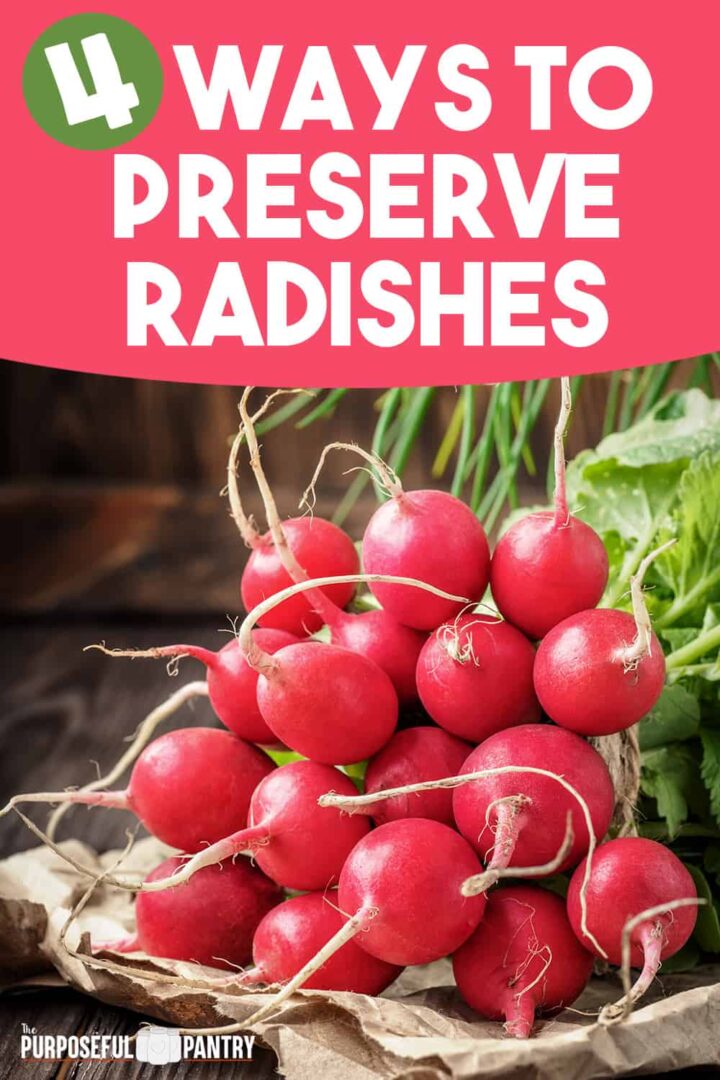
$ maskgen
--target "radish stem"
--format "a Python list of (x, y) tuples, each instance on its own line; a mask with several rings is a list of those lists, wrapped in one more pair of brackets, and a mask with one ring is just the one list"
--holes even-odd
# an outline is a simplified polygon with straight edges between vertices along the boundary
[(353, 574), (317, 578), (299, 582), (275, 594), (258, 604), (246, 617), (241, 625), (237, 635), (240, 647), (251, 667), (263, 674), (273, 671), (276, 665), (274, 658), (254, 643), (252, 636), (253, 627), (263, 616), (288, 599), (302, 592), (342, 583), (365, 583), (380, 582), (417, 588), (424, 590), (442, 598), (466, 605), (473, 603), (467, 598), (448, 593), (428, 583), (412, 578), (378, 574)]
[(636, 628), (636, 637), (632, 644), (620, 652), (626, 671), (631, 671), (636, 669), (639, 662), (643, 657), (651, 655), (652, 643), (652, 627), (649, 614), (643, 592), (643, 583), (644, 577), (649, 567), (656, 558), (675, 544), (676, 540), (673, 538), (648, 554), (640, 563), (636, 573), (632, 576), (630, 585), (632, 605)]
[(564, 440), (572, 408), (572, 399), (570, 381), (568, 377), (561, 377), (561, 406), (555, 429), (554, 436), (555, 516), (555, 525), (559, 528), (567, 525), (569, 516), (566, 488), (566, 466)]
[(382, 487), (385, 493), (392, 497), (399, 498), (404, 494), (404, 490), (397, 474), (377, 453), (366, 451), (356, 444), (336, 442), (327, 445), (323, 450), (310, 483), (303, 494), (299, 504), (300, 509), (305, 505), (311, 512), (315, 502), (315, 487), (326, 458), (329, 452), (334, 449), (341, 449), (350, 451), (360, 455), (364, 459), (373, 467), (379, 476)]

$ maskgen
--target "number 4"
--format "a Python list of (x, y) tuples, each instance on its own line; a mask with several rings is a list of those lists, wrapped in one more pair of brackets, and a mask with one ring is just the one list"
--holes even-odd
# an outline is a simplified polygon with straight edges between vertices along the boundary
[(95, 92), (90, 94), (86, 90), (69, 44), (65, 43), (50, 46), (44, 50), (60, 96), (68, 124), (72, 126), (103, 117), (111, 130), (132, 124), (131, 110), (140, 104), (134, 83), (123, 83), (117, 62), (106, 33), (99, 33), (82, 39), (81, 44), (92, 80)]

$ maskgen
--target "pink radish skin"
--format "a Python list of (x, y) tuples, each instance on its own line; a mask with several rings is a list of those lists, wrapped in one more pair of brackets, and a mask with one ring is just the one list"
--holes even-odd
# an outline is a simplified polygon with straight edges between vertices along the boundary
[(154, 741), (140, 756), (134, 766), (128, 790), (128, 804), (151, 833), (168, 845), (187, 852), (194, 852), (245, 826), (252, 794), (258, 783), (276, 769), (272, 760), (261, 751), (226, 732), (204, 728), (191, 728), (167, 733)]
[[(342, 529), (328, 521), (315, 516), (288, 519), (282, 523), (289, 545), (298, 562), (310, 578), (354, 574), (358, 572), (359, 558), (352, 540)], [(267, 534), (258, 540), (249, 558), (241, 578), (241, 592), (243, 603), (248, 611), (290, 585), (292, 581), (277, 553), (271, 535)], [(322, 624), (322, 619), (312, 608), (305, 595), (295, 595), (261, 617), (260, 626), (287, 631), (300, 637), (315, 633)], [(326, 593), (338, 607), (344, 608), (354, 595), (354, 585), (346, 583), (326, 587)]]
[(359, 654), (337, 646), (311, 642), (301, 642), (280, 650), (271, 658), (271, 667), (258, 678), (257, 699), (260, 712), (273, 733), (283, 744), (313, 761), (331, 765), (345, 765), (364, 760), (377, 752), (392, 736), (398, 720), (398, 701), (396, 692), (388, 675), (372, 661)]
[[(695, 898), (697, 893), (692, 877), (680, 860), (662, 844), (644, 838), (626, 837), (608, 841), (594, 852), (587, 894), (587, 926), (612, 964), (622, 964), (622, 932), (626, 922), (647, 909), (684, 898)], [(631, 933), (631, 965), (643, 969), (643, 990), (652, 981), (662, 960), (673, 955), (687, 942), (693, 931), (697, 917), (696, 906), (679, 908), (641, 923)], [(582, 932), (579, 896), (585, 865), (584, 860), (572, 875), (567, 897), (567, 908), (570, 922), (579, 941), (600, 955)]]
[(629, 613), (610, 609), (595, 609), (581, 612), (563, 621), (545, 637), (538, 648), (534, 672), (535, 689), (542, 707), (555, 723), (580, 734), (597, 736), (615, 733), (634, 725), (653, 708), (661, 694), (665, 679), (665, 659), (658, 638), (650, 631), (650, 651), (643, 654), (629, 667), (623, 657), (632, 648), (636, 635), (636, 623)]
[(534, 722), (540, 719), (540, 711), (533, 685), (534, 647), (520, 632), (508, 623), (487, 615), (467, 614), (439, 628), (427, 641), (420, 655), (416, 677), (421, 702), (433, 720), (448, 732), (476, 744), (496, 732), (514, 725)]
[[(277, 741), (263, 719), (257, 705), (257, 673), (249, 665), (234, 638), (218, 652), (212, 654), (212, 660), (207, 663), (207, 678), (210, 701), (218, 717), (227, 728), (248, 741), (266, 745)], [(253, 638), (261, 649), (272, 655), (281, 648), (297, 642), (296, 636), (281, 630), (259, 628), (253, 631)]]
[[(572, 815), (573, 841), (562, 868), (574, 866), (588, 851), (589, 839), (585, 818), (575, 798), (550, 777), (529, 774), (503, 774), (464, 784), (454, 790), (453, 807), (457, 827), (484, 858), (490, 856), (486, 868), (501, 870), (511, 867), (536, 867), (551, 862), (563, 846), (568, 813)], [(527, 766), (548, 770), (559, 775), (577, 791), (587, 803), (596, 839), (604, 837), (611, 820), (615, 801), (613, 787), (607, 767), (600, 755), (584, 740), (570, 732), (548, 725), (533, 724), (515, 727), (491, 736), (471, 753), (461, 769), (461, 774), (509, 766)]]
[(320, 889), (336, 884), (346, 858), (355, 845), (369, 831), (369, 823), (362, 817), (351, 817), (331, 808), (320, 808), (318, 798), (332, 788), (350, 796), (357, 793), (356, 787), (348, 777), (332, 767), (308, 761), (300, 761), (281, 766), (259, 783), (252, 796), (248, 817), (248, 826), (204, 849), (184, 866), (183, 879), (197, 872), (197, 867), (226, 860), (240, 853), (250, 854), (263, 872), (278, 884), (286, 888), (300, 891)]
[(458, 988), (465, 1001), (482, 1016), (492, 1020), (504, 1020), (507, 1033), (520, 1039), (530, 1037), (537, 1014), (550, 1015), (571, 1004), (582, 992), (592, 972), (593, 956), (579, 944), (569, 923), (563, 901), (557, 896), (536, 886), (524, 885), (507, 887), (491, 893), (483, 920), (471, 937), (453, 956), (453, 969)]
[[(369, 763), (365, 777), (365, 792), (370, 793), (414, 783), (439, 779), (458, 773), (470, 750), (468, 744), (435, 727), (411, 727), (396, 733), (387, 745)], [(384, 800), (366, 809), (377, 824), (411, 817), (426, 818), (438, 821), (446, 825), (454, 826), (451, 790), (437, 790)]]
[[(183, 888), (138, 894), (136, 905), (137, 936), (134, 940), (121, 943), (120, 951), (140, 950), (152, 956), (189, 961), (216, 967), (233, 967), (246, 965), (251, 960), (253, 937), (262, 918), (282, 900), (282, 891), (245, 859), (218, 866), (209, 866), (200, 871)], [(173, 857), (163, 862), (145, 879), (151, 882), (166, 879), (183, 865), (181, 857)], [(114, 948), (113, 943), (103, 947)]]
[[(483, 527), (468, 506), (450, 494), (433, 489), (407, 492), (400, 491), (375, 511), (366, 528), (362, 547), (364, 568), (369, 573), (409, 576), (434, 585), (442, 590), (474, 600), (480, 600), (488, 584), (490, 559), (487, 539)], [(375, 583), (371, 587), (382, 607), (401, 623), (419, 630), (431, 630), (460, 613), (461, 605), (414, 589), (385, 583)]]
[[(187, 644), (164, 646), (134, 654), (156, 658), (179, 658), (189, 656), (203, 663), (207, 670), (208, 695), (212, 706), (220, 721), (233, 733), (250, 742), (266, 745), (276, 744), (276, 739), (262, 718), (257, 705), (257, 673), (248, 663), (237, 641), (235, 637), (218, 651)], [(299, 642), (299, 638), (284, 631), (258, 628), (252, 631), (252, 640), (260, 648), (271, 655), (284, 646)], [(109, 655), (123, 655), (123, 651), (111, 650)], [(133, 656), (129, 650), (125, 655)]]
[(577, 518), (569, 515), (560, 523), (553, 511), (531, 514), (517, 522), (501, 537), (493, 554), (490, 573), (490, 583), (493, 597), (501, 614), (512, 624), (533, 640), (542, 638), (562, 620), (585, 609), (594, 608), (602, 597), (608, 578), (608, 557), (602, 540), (592, 528)]
[[(337, 893), (332, 892), (312, 892), (292, 898), (272, 909), (263, 919), (256, 930), (253, 942), (254, 969), (242, 976), (240, 981), (243, 986), (284, 983), (297, 974), (302, 968), (343, 926), (345, 919), (337, 909)], [(396, 979), (403, 968), (375, 958), (359, 946), (356, 940), (350, 940), (304, 983), (306, 990), (344, 991), (375, 996), (380, 993)]]
[(377, 664), (390, 678), (396, 691), (400, 706), (413, 705), (418, 699), (415, 674), (418, 658), (426, 639), (424, 634), (400, 623), (390, 614), (382, 610), (370, 611), (358, 614), (345, 612), (337, 608), (333, 610), (328, 606), (324, 612), (324, 619), (330, 629), (332, 643), (363, 655)]
[(493, 556), (490, 574), (492, 593), (499, 610), (506, 618), (531, 638), (543, 638), (558, 622), (582, 610), (595, 607), (604, 592), (608, 575), (608, 558), (602, 541), (595, 531), (569, 513), (566, 489), (565, 434), (572, 408), (571, 382), (564, 376), (561, 380), (561, 398), (559, 415), (554, 434), (554, 468), (555, 478), (554, 511), (531, 514), (513, 525), (498, 542)]
[(356, 939), (361, 948), (380, 960), (400, 966), (428, 963), (454, 952), (469, 936), (482, 918), (485, 908), (485, 896), (466, 898), (460, 892), (464, 879), (479, 872), (480, 864), (470, 845), (452, 829), (436, 821), (409, 818), (383, 825), (372, 831), (353, 849), (342, 870), (338, 893), (339, 906), (342, 911), (359, 915), (362, 928)]

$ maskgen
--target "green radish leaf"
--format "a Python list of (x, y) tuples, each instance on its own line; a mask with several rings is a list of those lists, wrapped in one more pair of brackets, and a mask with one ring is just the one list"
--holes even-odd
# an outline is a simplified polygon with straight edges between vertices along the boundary
[(717, 907), (714, 903), (711, 888), (705, 876), (700, 869), (686, 862), (686, 867), (693, 878), (699, 897), (705, 899), (708, 903), (698, 907), (697, 921), (693, 936), (702, 950), (706, 952), (716, 953), (720, 952), (720, 920)]
[(688, 819), (690, 808), (701, 817), (704, 811), (704, 794), (697, 757), (686, 743), (678, 743), (669, 748), (663, 747), (642, 754), (642, 769), (641, 788), (645, 794), (656, 800), (659, 815), (666, 820), (670, 838), (675, 838), (682, 824)]
[(639, 740), (641, 750), (648, 751), (674, 742), (687, 740), (697, 735), (700, 725), (700, 706), (696, 697), (680, 684), (664, 687), (660, 698), (651, 712), (639, 724)]
[(704, 728), (700, 731), (700, 738), (702, 746), (702, 754), (701, 775), (710, 797), (710, 807), (715, 818), (720, 824), (720, 729)]
[(708, 630), (719, 624), (714, 604), (720, 597), (720, 454), (705, 453), (691, 463), (680, 479), (677, 492), (678, 500), (670, 529), (664, 539), (677, 536), (677, 542), (659, 557), (653, 567), (653, 574), (672, 597), (672, 602), (655, 622), (658, 629), (681, 622), (693, 626), (702, 625), (703, 630)]
[[(718, 480), (709, 461), (720, 458), (720, 401), (713, 401), (698, 389), (671, 394), (631, 428), (604, 438), (594, 450), (583, 451), (568, 467), (568, 494), (573, 510), (600, 533), (608, 548), (610, 559), (610, 578), (603, 602), (605, 606), (627, 605), (629, 577), (653, 546), (684, 529), (688, 540), (672, 565), (666, 564), (664, 575), (654, 575), (655, 593), (650, 594), (650, 606), (669, 627), (678, 615), (675, 607), (669, 617), (666, 610), (678, 601), (675, 589), (681, 585), (697, 589), (683, 604), (690, 604), (702, 594), (707, 598), (708, 575), (712, 575), (718, 559), (706, 573), (705, 556), (698, 556), (699, 550), (708, 551), (713, 547), (713, 516), (720, 513), (720, 499), (712, 499)], [(713, 500), (709, 513), (706, 500)], [(703, 513), (708, 522), (698, 520)]]

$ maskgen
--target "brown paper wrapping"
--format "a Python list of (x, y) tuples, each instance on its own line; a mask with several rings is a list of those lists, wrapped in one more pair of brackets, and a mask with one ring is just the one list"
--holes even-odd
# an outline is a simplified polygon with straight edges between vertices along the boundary
[[(287, 1080), (318, 1080), (341, 1077), (345, 1080), (441, 1080), (445, 1078), (517, 1077), (526, 1080), (584, 1080), (720, 1064), (720, 967), (707, 967), (656, 982), (651, 1001), (622, 1024), (604, 1028), (593, 1019), (602, 1004), (621, 995), (617, 977), (595, 978), (574, 1008), (539, 1024), (535, 1038), (522, 1042), (505, 1036), (501, 1025), (479, 1020), (459, 999), (447, 960), (426, 967), (407, 970), (380, 999), (347, 993), (300, 992), (274, 1018), (258, 1025), (256, 1033), (277, 1054), (280, 1070)], [(219, 972), (191, 964), (106, 953), (119, 970), (96, 970), (71, 955), (60, 940), (61, 930), (89, 882), (47, 849), (39, 848), (0, 862), (0, 981), (3, 987), (66, 983), (97, 998), (173, 1026), (194, 1027), (241, 1021), (257, 1008), (263, 996), (238, 989), (221, 993), (207, 981), (219, 978)], [(101, 884), (66, 936), (70, 947), (84, 949), (89, 939), (112, 939), (132, 929), (132, 895)], [(137, 880), (165, 855), (155, 840), (140, 841), (123, 863), (122, 872)], [(80, 862), (101, 872), (112, 864), (118, 853), (101, 856), (77, 841), (62, 846)], [(192, 985), (179, 986), (166, 981), (167, 977), (180, 975)], [(157, 982), (141, 978), (142, 971), (157, 975)]]

